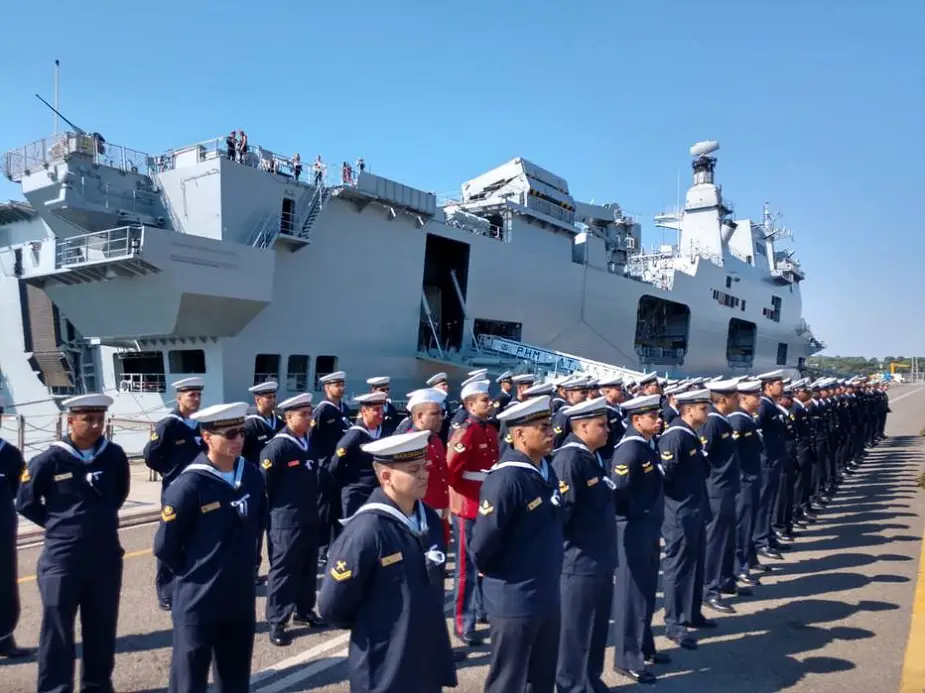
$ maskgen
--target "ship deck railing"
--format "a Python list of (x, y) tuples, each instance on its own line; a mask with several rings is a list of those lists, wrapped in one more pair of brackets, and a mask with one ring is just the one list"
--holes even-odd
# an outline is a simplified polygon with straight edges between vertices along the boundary
[(55, 269), (61, 269), (78, 265), (133, 257), (141, 251), (143, 244), (144, 226), (130, 225), (77, 236), (55, 238)]
[(2, 163), (2, 172), (11, 182), (20, 183), (24, 177), (39, 170), (46, 169), (58, 161), (66, 161), (73, 157), (83, 157), (93, 164), (133, 173), (149, 173), (149, 157), (146, 153), (116, 144), (107, 142), (93, 134), (66, 132), (37, 140), (5, 152)]
[[(199, 149), (199, 161), (219, 159), (230, 159), (225, 136), (211, 138), (185, 146), (168, 150), (153, 157), (151, 165), (158, 174), (174, 169), (177, 154), (188, 152), (195, 149)], [(246, 159), (241, 163), (239, 153), (236, 149), (234, 161), (274, 173), (294, 178), (294, 165), (292, 157), (280, 154), (260, 145), (249, 143)], [(313, 162), (301, 162), (302, 168), (299, 182), (310, 184), (314, 181)]]

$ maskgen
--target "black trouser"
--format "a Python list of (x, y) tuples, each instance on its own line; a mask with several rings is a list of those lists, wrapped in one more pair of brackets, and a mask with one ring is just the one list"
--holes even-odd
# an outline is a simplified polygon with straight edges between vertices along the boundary
[(619, 518), (617, 524), (618, 565), (614, 580), (613, 618), (614, 667), (625, 670), (642, 670), (645, 666), (644, 657), (654, 655), (656, 651), (651, 625), (655, 607), (659, 571), (660, 551), (659, 543), (660, 524), (644, 518), (628, 519)]
[(817, 467), (815, 463), (811, 447), (802, 444), (797, 446), (796, 456), (797, 466), (797, 476), (794, 488), (793, 515), (801, 515), (807, 510), (816, 484), (815, 476)]
[(795, 452), (794, 448), (788, 447), (783, 459), (781, 467), (782, 471), (779, 481), (779, 487), (774, 510), (774, 528), (785, 533), (791, 533), (793, 529), (794, 493), (799, 470), (794, 456)]
[(560, 579), (561, 616), (556, 683), (557, 693), (586, 693), (610, 690), (601, 680), (604, 664), (604, 656), (607, 644), (614, 584), (613, 570), (594, 575), (576, 575), (563, 573)]
[(534, 693), (553, 693), (555, 685), (560, 623), (559, 608), (556, 604), (549, 613), (542, 616), (518, 618), (506, 618), (490, 613), (491, 653), (490, 667), (485, 683), (484, 693), (511, 693), (515, 691), (530, 691)]
[(39, 561), (37, 580), (42, 602), (42, 620), (39, 640), (37, 689), (39, 693), (70, 693), (73, 689), (75, 649), (75, 625), (78, 609), (80, 613), (82, 661), (80, 690), (86, 693), (113, 693), (111, 678), (114, 667), (115, 646), (122, 576), (121, 550), (108, 556), (92, 555), (62, 563), (46, 560), (44, 555)]
[(10, 503), (6, 508), (0, 508), (0, 646), (15, 631), (21, 612), (18, 584), (17, 531), (17, 517)]
[(313, 613), (315, 606), (318, 563), (317, 544), (317, 528), (313, 525), (301, 527), (278, 527), (272, 526), (268, 534), (268, 545), (270, 560), (267, 586), (266, 619), (271, 626), (287, 623), (294, 613), (305, 616)]
[(709, 513), (706, 524), (704, 569), (704, 598), (719, 598), (723, 589), (735, 587), (735, 573), (734, 569), (736, 542), (736, 494), (732, 491), (716, 490), (708, 494)]
[(666, 543), (664, 557), (662, 561), (664, 605), (665, 635), (670, 638), (687, 632), (681, 625), (694, 622), (702, 617), (702, 608), (704, 577), (704, 552), (705, 530), (703, 513), (697, 511), (686, 511), (680, 514), (667, 513), (661, 530)]
[(196, 619), (196, 614), (174, 612), (173, 645), (168, 693), (207, 693), (209, 671), (214, 659), (214, 693), (249, 693), (251, 666), (255, 628), (254, 608), (252, 603), (249, 611), (237, 616)]
[(741, 474), (740, 479), (740, 490), (736, 497), (736, 531), (735, 574), (748, 574), (751, 567), (757, 567), (758, 561), (755, 548), (754, 535), (755, 519), (759, 503), (761, 480), (759, 475), (753, 475)]

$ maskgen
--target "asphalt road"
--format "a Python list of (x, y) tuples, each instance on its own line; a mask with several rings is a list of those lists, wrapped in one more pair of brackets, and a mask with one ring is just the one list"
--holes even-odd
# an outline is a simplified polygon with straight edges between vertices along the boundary
[[(795, 546), (751, 598), (734, 600), (737, 614), (708, 616), (719, 621), (719, 629), (700, 632), (697, 651), (682, 651), (662, 637), (662, 613), (655, 615), (657, 646), (674, 660), (653, 669), (659, 676), (657, 690), (669, 692), (732, 690), (765, 693), (780, 691), (859, 693), (899, 690), (925, 516), (925, 497), (912, 483), (922, 466), (924, 439), (916, 435), (925, 423), (925, 388), (904, 387), (895, 389), (887, 440), (870, 453), (861, 470), (844, 484), (834, 503), (819, 515), (821, 521), (801, 533)], [(154, 562), (150, 553), (154, 524), (125, 529), (121, 534), (126, 554), (114, 685), (119, 693), (163, 691), (166, 687), (170, 657), (171, 615), (157, 610), (153, 588)], [(346, 693), (344, 660), (348, 634), (330, 629), (318, 632), (295, 630), (296, 641), (286, 649), (271, 646), (262, 623), (255, 640), (252, 690), (261, 693), (301, 692)], [(15, 635), (22, 646), (36, 647), (41, 605), (33, 575), (40, 547), (19, 550), (23, 615)], [(36, 667), (34, 659), (17, 664), (0, 659), (1, 688), (12, 693), (35, 691)], [(473, 653), (458, 669), (459, 693), (481, 692), (489, 658), (487, 647)], [(608, 671), (605, 681), (617, 690), (636, 685)], [(258, 598), (258, 620), (263, 620), (264, 598)]]

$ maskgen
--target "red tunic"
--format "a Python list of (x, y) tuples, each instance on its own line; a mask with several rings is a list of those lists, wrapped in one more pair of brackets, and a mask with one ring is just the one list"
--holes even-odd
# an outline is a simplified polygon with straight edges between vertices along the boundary
[[(439, 435), (433, 433), (429, 439), (427, 457), (430, 463), (428, 467), (429, 474), (427, 491), (423, 500), (425, 504), (437, 511), (445, 511), (449, 506), (448, 483), (448, 475), (446, 459), (446, 449)], [(448, 517), (443, 517), (445, 539), (448, 545), (450, 541), (450, 526)]]
[(497, 431), (493, 425), (469, 417), (453, 434), (448, 443), (447, 463), (450, 489), (450, 509), (453, 514), (464, 518), (475, 519), (478, 514), (480, 489), (486, 473), (499, 460), (498, 439)]

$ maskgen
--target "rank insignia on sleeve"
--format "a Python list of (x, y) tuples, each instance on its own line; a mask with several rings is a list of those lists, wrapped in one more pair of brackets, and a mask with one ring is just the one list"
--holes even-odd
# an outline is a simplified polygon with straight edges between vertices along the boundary
[(564, 494), (568, 492), (570, 490), (570, 486), (563, 480), (561, 480), (560, 479), (558, 488), (560, 493), (560, 494)]
[(696, 448), (689, 450), (689, 455), (692, 456), (693, 456), (697, 453), (697, 449)]
[(706, 445), (707, 443), (708, 442), (706, 437), (704, 436), (700, 436), (700, 440), (702, 444)]
[(161, 516), (161, 520), (165, 522), (169, 522), (173, 521), (176, 517), (176, 513), (173, 507), (169, 505), (165, 505), (162, 510)]
[(587, 481), (587, 485), (589, 488), (592, 487), (598, 483), (599, 483), (600, 478), (598, 477), (593, 477)]
[(734, 431), (732, 434), (732, 436), (733, 440), (737, 440), (740, 436), (739, 433)]
[(346, 449), (344, 448), (338, 448), (336, 451), (336, 456), (339, 457), (344, 457), (346, 454)]
[(488, 515), (494, 512), (495, 508), (488, 500), (484, 500), (479, 508), (479, 513), (483, 515)]
[(203, 514), (210, 512), (217, 509), (221, 507), (221, 503), (219, 501), (215, 501), (202, 506), (200, 509)]
[(509, 444), (513, 444), (513, 439), (512, 435), (509, 433), (505, 435), (505, 442)]
[(464, 444), (460, 442), (461, 443), (456, 443), (453, 448), (455, 452), (460, 453), (461, 453), (465, 452), (466, 448)]
[(498, 401), (494, 401), (492, 404), (493, 408), (499, 408), (500, 406), (500, 402)]
[(666, 450), (666, 451), (661, 452), (661, 456), (663, 460), (669, 461), (673, 459), (674, 457), (673, 453), (670, 453), (672, 452)]
[(614, 467), (614, 471), (617, 475), (624, 476), (629, 474), (629, 470), (627, 465), (618, 465)]
[(730, 434), (727, 432), (721, 434), (721, 438), (724, 439), (728, 438)]
[(340, 582), (349, 579), (352, 575), (352, 570), (347, 569), (347, 565), (345, 561), (340, 560), (335, 563), (334, 567), (331, 568), (330, 573), (331, 576), (335, 581)]
[(31, 475), (29, 469), (27, 467), (23, 469), (20, 479), (20, 483), (28, 483), (31, 479)]
[(560, 426), (556, 426), (555, 428), (554, 426), (554, 430), (557, 435), (562, 433), (563, 431), (563, 430)]
[(159, 436), (156, 431), (152, 431), (149, 438), (151, 442), (156, 442), (159, 438)]
[(272, 461), (268, 458), (267, 458), (262, 461), (261, 465), (263, 469), (270, 469), (273, 465)]
[(293, 460), (289, 461), (287, 466), (291, 468), (292, 467), (297, 467), (301, 465), (301, 461), (296, 459), (297, 460)]
[(650, 473), (653, 469), (652, 463), (650, 462), (646, 462), (641, 466), (645, 474)]

